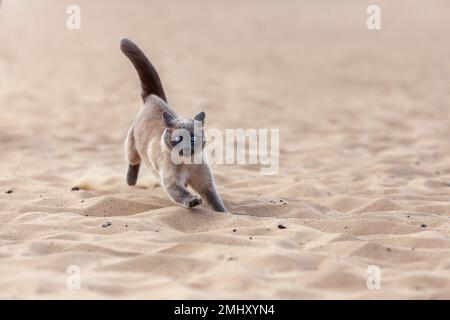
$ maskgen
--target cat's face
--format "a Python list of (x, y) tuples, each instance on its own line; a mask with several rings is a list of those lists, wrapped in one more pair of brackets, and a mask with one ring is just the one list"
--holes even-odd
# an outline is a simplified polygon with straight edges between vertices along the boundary
[(162, 117), (166, 127), (162, 138), (166, 146), (170, 152), (175, 152), (182, 156), (186, 157), (202, 152), (205, 146), (205, 140), (203, 128), (205, 113), (201, 112), (192, 119), (176, 119), (171, 114), (164, 112)]

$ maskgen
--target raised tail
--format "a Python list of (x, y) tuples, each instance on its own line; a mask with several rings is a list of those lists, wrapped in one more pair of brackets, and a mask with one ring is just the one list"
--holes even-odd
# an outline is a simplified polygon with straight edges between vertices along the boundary
[(120, 47), (122, 52), (128, 57), (133, 64), (139, 76), (141, 84), (142, 90), (141, 96), (144, 101), (149, 95), (154, 94), (163, 99), (166, 103), (167, 101), (161, 82), (159, 75), (154, 67), (142, 51), (138, 48), (136, 44), (126, 38), (123, 38), (120, 43)]

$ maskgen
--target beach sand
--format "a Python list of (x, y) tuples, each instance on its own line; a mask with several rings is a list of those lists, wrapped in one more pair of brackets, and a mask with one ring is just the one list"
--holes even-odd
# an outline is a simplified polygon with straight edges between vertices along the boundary
[[(368, 1), (273, 1), (134, 1), (78, 0), (81, 10), (81, 30), (66, 29), (67, 7), (73, 1), (3, 0), (0, 13), (0, 298), (10, 298), (281, 299), (413, 299), (450, 298), (450, 80), (449, 3), (445, 1), (377, 1), (382, 11), (382, 30), (370, 32), (366, 27)], [(144, 167), (136, 188), (125, 185), (126, 164), (123, 147), (126, 133), (140, 106), (139, 83), (135, 70), (119, 49), (119, 40), (125, 36), (133, 40), (146, 52), (159, 71), (171, 106), (180, 114), (189, 118), (204, 109), (207, 128), (272, 128), (280, 130), (280, 169), (276, 175), (261, 175), (259, 165), (213, 165), (217, 186), (231, 214), (218, 214), (203, 206), (191, 211), (173, 204), (160, 186), (156, 186)], [(378, 270), (379, 290), (367, 285), (372, 270)], [(69, 284), (79, 273), (81, 281), (79, 290)]]

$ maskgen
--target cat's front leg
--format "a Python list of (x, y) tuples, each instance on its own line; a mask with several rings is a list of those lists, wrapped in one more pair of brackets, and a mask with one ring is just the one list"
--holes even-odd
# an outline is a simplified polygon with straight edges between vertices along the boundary
[(193, 195), (188, 191), (184, 185), (176, 181), (172, 182), (166, 180), (163, 184), (164, 189), (166, 190), (172, 200), (177, 203), (186, 208), (192, 208), (201, 204), (202, 200), (200, 197)]
[(223, 202), (218, 194), (214, 184), (210, 184), (206, 189), (202, 190), (199, 192), (202, 196), (214, 210), (214, 211), (221, 212), (228, 212), (223, 203)]
[(215, 182), (208, 164), (203, 164), (199, 165), (195, 168), (195, 175), (191, 176), (189, 182), (192, 188), (201, 195), (202, 198), (206, 200), (208, 204), (212, 207), (214, 211), (221, 212), (229, 212), (224, 205), (222, 200), (219, 195), (216, 189)]

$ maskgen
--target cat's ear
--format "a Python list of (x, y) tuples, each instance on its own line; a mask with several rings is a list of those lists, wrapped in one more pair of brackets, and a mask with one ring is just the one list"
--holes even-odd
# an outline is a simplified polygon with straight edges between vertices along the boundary
[(198, 113), (194, 118), (194, 120), (202, 122), (203, 125), (205, 118), (205, 112), (201, 111), (203, 112)]
[(163, 112), (162, 117), (167, 127), (172, 127), (174, 125), (175, 121), (175, 117), (171, 114), (167, 112)]

